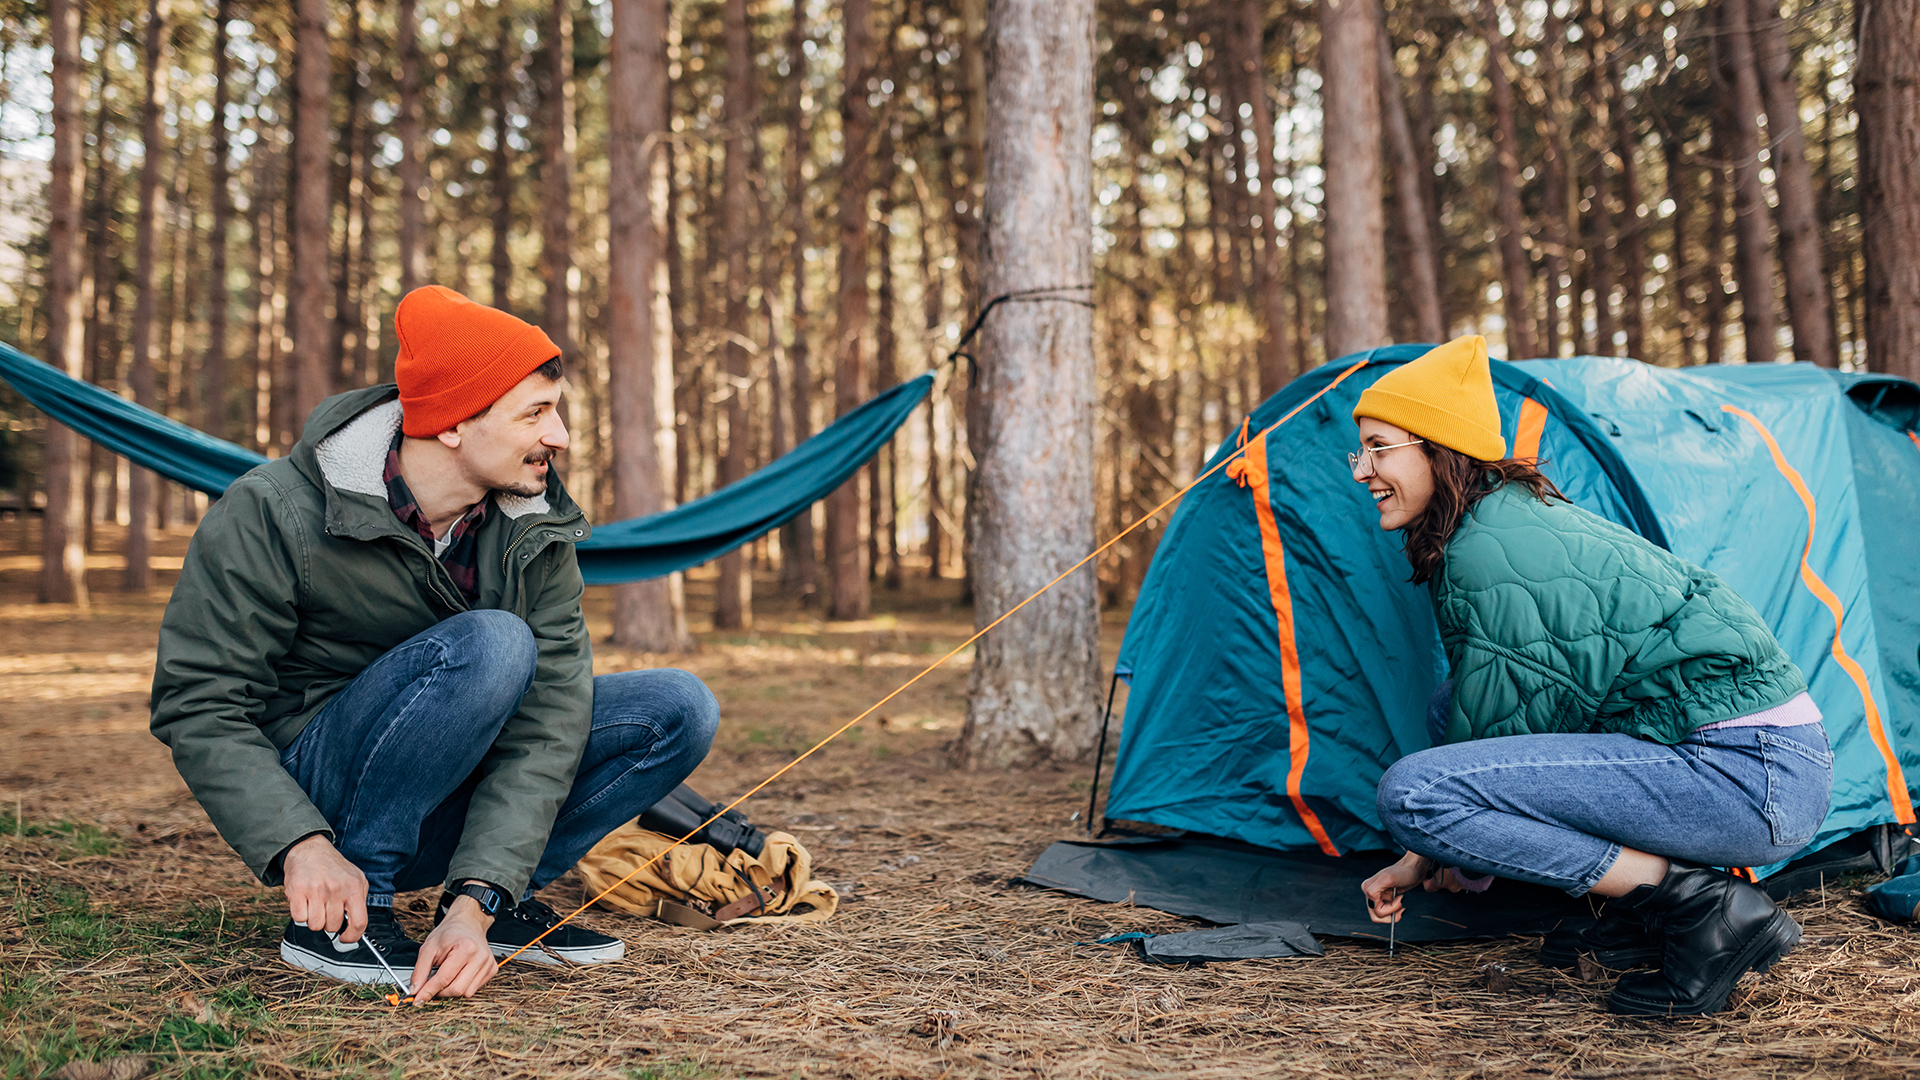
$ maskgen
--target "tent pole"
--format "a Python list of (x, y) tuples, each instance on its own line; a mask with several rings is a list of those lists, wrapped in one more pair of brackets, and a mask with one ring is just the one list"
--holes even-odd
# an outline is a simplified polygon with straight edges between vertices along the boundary
[(1095, 759), (1085, 826), (1087, 838), (1093, 838), (1093, 819), (1109, 725), (1119, 677), (1117, 665), (1110, 683), (1109, 696), (1106, 703)]

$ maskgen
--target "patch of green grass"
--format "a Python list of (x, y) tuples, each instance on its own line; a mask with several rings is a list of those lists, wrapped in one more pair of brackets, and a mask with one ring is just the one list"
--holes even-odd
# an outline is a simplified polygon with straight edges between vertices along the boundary
[(127, 928), (123, 922), (104, 911), (96, 910), (85, 890), (56, 878), (27, 882), (16, 893), (15, 912), (30, 934), (56, 949), (68, 960), (84, 962), (98, 957), (125, 939)]
[(0, 810), (0, 838), (19, 837), (51, 840), (66, 853), (76, 856), (104, 856), (118, 854), (126, 847), (126, 841), (121, 837), (93, 824), (62, 820), (45, 822), (26, 820), (18, 817), (10, 810)]

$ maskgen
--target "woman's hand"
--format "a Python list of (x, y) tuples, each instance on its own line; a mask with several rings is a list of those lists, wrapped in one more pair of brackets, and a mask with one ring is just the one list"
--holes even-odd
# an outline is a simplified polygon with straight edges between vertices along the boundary
[(1366, 898), (1370, 919), (1377, 923), (1396, 923), (1404, 912), (1401, 895), (1426, 881), (1432, 874), (1435, 864), (1424, 856), (1409, 852), (1396, 863), (1368, 878), (1361, 887)]

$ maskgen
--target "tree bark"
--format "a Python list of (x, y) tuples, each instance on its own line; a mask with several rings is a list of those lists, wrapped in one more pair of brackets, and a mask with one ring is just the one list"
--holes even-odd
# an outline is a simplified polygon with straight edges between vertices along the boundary
[[(743, 478), (748, 470), (747, 448), (749, 419), (745, 388), (750, 369), (748, 300), (751, 287), (749, 262), (750, 196), (748, 185), (748, 145), (753, 136), (752, 80), (755, 67), (746, 0), (726, 0), (723, 11), (726, 54), (725, 139), (722, 205), (726, 270), (726, 321), (725, 368), (728, 378), (725, 415), (728, 429), (719, 479), (722, 487)], [(752, 625), (752, 578), (744, 563), (744, 551), (737, 549), (721, 556), (714, 614), (715, 629), (740, 629)]]
[(1489, 97), (1494, 113), (1495, 171), (1503, 277), (1502, 292), (1506, 322), (1505, 337), (1508, 360), (1534, 357), (1531, 311), (1527, 296), (1531, 269), (1523, 244), (1525, 229), (1519, 191), (1519, 149), (1514, 95), (1508, 69), (1506, 42), (1500, 30), (1496, 0), (1483, 0), (1480, 13), (1481, 34), (1488, 50)]
[(1685, 163), (1680, 132), (1669, 132), (1662, 140), (1667, 194), (1673, 205), (1669, 271), (1665, 276), (1676, 315), (1681, 366), (1694, 365), (1694, 307), (1690, 296), (1692, 264), (1688, 249), (1688, 223), (1692, 214), (1692, 169)]
[[(869, 185), (867, 150), (872, 130), (867, 85), (870, 61), (871, 10), (869, 0), (846, 0), (843, 6), (845, 79), (842, 97), (842, 159), (838, 222), (839, 253), (836, 334), (835, 395), (836, 415), (843, 415), (863, 402), (865, 388), (864, 338), (868, 320), (869, 289), (868, 199)], [(860, 619), (868, 616), (870, 600), (861, 533), (864, 475), (857, 474), (827, 498), (827, 542), (830, 583), (829, 618)]]
[(292, 153), (292, 205), (289, 319), (294, 351), (291, 360), (294, 378), (290, 424), (296, 437), (308, 416), (333, 390), (331, 334), (327, 314), (330, 235), (329, 172), (329, 89), (331, 64), (327, 32), (327, 0), (295, 0), (294, 143)]
[[(612, 437), (611, 474), (616, 519), (660, 513), (671, 505), (665, 466), (672, 458), (672, 373), (662, 304), (661, 215), (665, 210), (665, 143), (668, 136), (666, 64), (667, 0), (612, 0), (607, 102), (609, 134), (608, 235), (608, 390)], [(614, 587), (613, 641), (628, 648), (650, 652), (677, 652), (691, 649), (678, 574)]]
[[(1417, 335), (1424, 341), (1438, 343), (1447, 339), (1439, 290), (1439, 264), (1421, 177), (1428, 167), (1415, 146), (1392, 47), (1383, 25), (1378, 35), (1381, 109), (1386, 133), (1394, 155), (1395, 202), (1407, 248), (1408, 263), (1406, 270)], [(1250, 7), (1257, 5), (1258, 0), (1246, 0)], [(1271, 123), (1266, 127), (1270, 140)]]
[(1380, 93), (1377, 34), (1381, 19), (1378, 0), (1325, 0), (1320, 4), (1324, 166), (1326, 345), (1328, 359), (1388, 343), (1385, 272), (1384, 211), (1382, 202)]
[(1722, 89), (1718, 131), (1724, 132), (1728, 140), (1718, 156), (1731, 161), (1734, 178), (1735, 274), (1740, 294), (1747, 363), (1773, 363), (1777, 352), (1773, 278), (1766, 200), (1760, 173), (1760, 141), (1756, 123), (1763, 108), (1748, 22), (1746, 0), (1719, 0), (1716, 73)]
[(1920, 0), (1876, 0), (1856, 5), (1858, 62), (1855, 83), (1859, 130), (1862, 230), (1864, 236), (1866, 357), (1869, 370), (1920, 380), (1920, 166), (1920, 22)]
[[(1542, 208), (1537, 220), (1544, 246), (1543, 270), (1544, 284), (1542, 334), (1545, 357), (1560, 357), (1563, 343), (1561, 301), (1570, 285), (1569, 260), (1576, 243), (1569, 239), (1571, 224), (1577, 221), (1571, 189), (1570, 143), (1566, 136), (1568, 125), (1565, 86), (1565, 26), (1549, 3), (1543, 23), (1543, 39), (1539, 54), (1539, 80), (1543, 85), (1544, 106), (1540, 112), (1538, 127), (1541, 144)], [(1569, 302), (1568, 309), (1577, 309), (1577, 295)], [(1577, 340), (1580, 336), (1577, 324), (1570, 335)]]
[[(807, 185), (804, 169), (810, 137), (804, 103), (807, 96), (806, 3), (795, 3), (789, 30), (787, 52), (791, 98), (785, 182), (792, 266), (789, 362), (789, 402), (795, 446), (812, 436), (812, 379), (809, 338), (811, 321), (806, 292), (807, 265), (805, 254), (810, 241), (811, 223), (806, 201)], [(783, 539), (783, 584), (787, 591), (808, 598), (815, 589), (817, 573), (812, 507), (806, 508), (789, 523)]]
[[(142, 164), (136, 225), (135, 307), (133, 321), (133, 353), (129, 379), (136, 403), (150, 409), (158, 409), (154, 360), (154, 324), (157, 310), (155, 222), (164, 211), (160, 175), (164, 146), (161, 131), (161, 113), (167, 92), (166, 18), (161, 0), (148, 0), (145, 48), (144, 93), (142, 105)], [(128, 520), (124, 552), (126, 564), (122, 587), (129, 591), (143, 591), (151, 584), (151, 548), (156, 478), (152, 472), (136, 466), (130, 469), (128, 480)]]
[(232, 397), (228, 383), (227, 329), (230, 300), (228, 285), (228, 246), (232, 209), (231, 186), (231, 141), (228, 126), (231, 66), (228, 50), (232, 0), (218, 0), (215, 12), (213, 69), (214, 87), (210, 161), (211, 177), (211, 229), (208, 239), (208, 283), (210, 287), (207, 321), (207, 339), (201, 373), (202, 430), (217, 438), (232, 439)]
[(426, 283), (424, 228), (424, 171), (421, 153), (420, 53), (417, 35), (417, 0), (398, 0), (396, 47), (400, 57), (399, 104), (396, 126), (401, 155), (397, 168), (399, 188), (397, 198), (399, 223), (398, 236), (401, 297)]
[[(1727, 282), (1726, 264), (1727, 218), (1731, 184), (1728, 167), (1716, 166), (1711, 169), (1709, 192), (1710, 215), (1705, 272), (1707, 291), (1705, 307), (1706, 331), (1704, 339), (1705, 353), (1704, 362), (1711, 364), (1725, 362), (1725, 341)], [(1720, 152), (1716, 142), (1715, 155)]]
[(1822, 227), (1806, 147), (1792, 57), (1778, 0), (1748, 0), (1749, 20), (1756, 68), (1766, 107), (1771, 166), (1774, 171), (1778, 241), (1795, 359), (1830, 368), (1837, 366), (1837, 353), (1821, 240)]
[[(877, 566), (884, 556), (885, 569), (878, 574), (887, 589), (897, 591), (903, 586), (899, 542), (899, 436), (889, 440), (870, 468), (869, 474), (878, 481), (870, 496), (874, 507), (869, 566)], [(896, 297), (891, 225), (896, 206), (890, 191), (883, 188), (877, 234), (878, 294), (876, 300), (875, 389), (887, 389), (898, 383), (898, 341), (894, 326)], [(883, 165), (891, 172), (894, 164), (890, 153), (882, 157)]]
[(543, 329), (569, 359), (573, 358), (571, 315), (572, 234), (571, 217), (575, 138), (574, 95), (572, 61), (573, 25), (570, 0), (552, 0), (549, 11), (547, 42), (547, 77), (543, 143), (541, 272), (544, 279)]
[[(1093, 548), (1096, 377), (1090, 308), (1064, 300), (1003, 305), (991, 314), (981, 334), (980, 425), (972, 439), (978, 466), (974, 514), (976, 624), (983, 626), (1052, 580)], [(981, 291), (987, 296), (1039, 287), (1076, 285), (1093, 280), (1091, 123), (1094, 112), (1095, 0), (990, 0), (984, 45), (988, 65)], [(956, 755), (969, 768), (998, 768), (1044, 761), (1076, 761), (1090, 754), (1096, 730), (1099, 624), (1096, 576), (1085, 567), (1040, 596), (980, 642), (970, 678), (968, 714)], [(1371, 41), (1362, 54), (1373, 71)]]
[[(80, 77), (80, 4), (75, 0), (47, 0), (52, 67), (49, 87), (53, 138), (49, 194), (47, 274), (50, 307), (46, 353), (48, 362), (71, 377), (81, 378), (83, 361), (80, 248), (82, 109)], [(71, 429), (50, 420), (46, 426), (44, 453), (47, 501), (43, 522), (39, 602), (88, 604), (85, 570), (81, 440)]]
[(1274, 119), (1266, 79), (1264, 39), (1264, 0), (1239, 0), (1237, 32), (1228, 35), (1230, 45), (1238, 46), (1240, 75), (1251, 114), (1249, 121), (1255, 133), (1255, 178), (1259, 184), (1253, 196), (1253, 211), (1260, 219), (1258, 264), (1256, 270), (1256, 300), (1261, 332), (1258, 353), (1259, 386), (1263, 400), (1279, 390), (1296, 372), (1296, 362), (1286, 338), (1287, 324), (1284, 265), (1280, 242), (1275, 191), (1276, 169)]
[[(1619, 161), (1619, 185), (1621, 208), (1615, 231), (1623, 295), (1620, 315), (1627, 357), (1645, 360), (1645, 284), (1646, 268), (1645, 219), (1638, 170), (1638, 142), (1635, 110), (1629, 108), (1620, 74), (1617, 49), (1609, 49), (1606, 70), (1617, 130), (1615, 146)], [(1641, 35), (1629, 32), (1627, 40), (1637, 40)]]
[(508, 243), (512, 220), (512, 186), (510, 148), (509, 86), (514, 82), (522, 51), (515, 32), (510, 11), (503, 3), (498, 16), (490, 90), (494, 145), (491, 152), (488, 173), (493, 199), (490, 254), (492, 306), (504, 311), (512, 311), (510, 294), (513, 269)]

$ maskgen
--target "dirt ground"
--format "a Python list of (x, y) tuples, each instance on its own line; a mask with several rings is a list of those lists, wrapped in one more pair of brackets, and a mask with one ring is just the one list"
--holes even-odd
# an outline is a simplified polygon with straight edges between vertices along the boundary
[[(757, 822), (794, 831), (813, 851), (817, 873), (850, 895), (829, 924), (710, 934), (602, 912), (585, 918), (630, 943), (625, 962), (566, 972), (513, 963), (476, 999), (408, 1011), (282, 966), (275, 948), (286, 910), (222, 844), (145, 727), (155, 632), (173, 574), (143, 597), (117, 592), (117, 557), (92, 560), (96, 602), (88, 612), (31, 604), (37, 561), (18, 523), (0, 523), (0, 1076), (127, 1080), (148, 1070), (162, 1076), (617, 1077), (1339, 1077), (1913, 1076), (1920, 1068), (1920, 938), (1865, 914), (1855, 881), (1795, 899), (1807, 942), (1765, 977), (1748, 976), (1724, 1015), (1678, 1022), (1628, 1020), (1605, 1013), (1606, 981), (1583, 982), (1533, 963), (1537, 938), (1385, 950), (1329, 939), (1324, 959), (1151, 967), (1123, 948), (1076, 944), (1114, 931), (1192, 928), (1194, 924), (1145, 909), (1101, 904), (1010, 884), (1051, 840), (1077, 835), (1088, 789), (1085, 769), (982, 775), (948, 770), (943, 753), (964, 715), (965, 658), (940, 671), (744, 807)], [(741, 792), (965, 637), (972, 623), (953, 582), (917, 582), (900, 595), (875, 589), (875, 617), (861, 624), (826, 624), (762, 582), (752, 633), (700, 633), (701, 651), (672, 661), (704, 677), (723, 702), (723, 733), (693, 784), (715, 798)], [(609, 672), (663, 661), (601, 646), (595, 668)], [(424, 932), (430, 895), (402, 897), (403, 919)], [(582, 898), (570, 876), (545, 897), (568, 910)], [(606, 630), (607, 597), (594, 592), (588, 614), (597, 640)], [(178, 568), (186, 535), (164, 540), (160, 566)], [(690, 581), (690, 611), (707, 610), (711, 580)], [(1107, 656), (1118, 646), (1123, 615), (1108, 614)], [(1510, 971), (1490, 989), (1485, 965)]]

